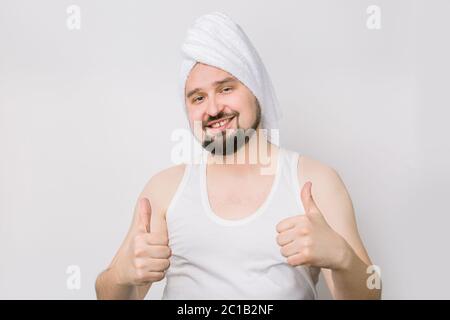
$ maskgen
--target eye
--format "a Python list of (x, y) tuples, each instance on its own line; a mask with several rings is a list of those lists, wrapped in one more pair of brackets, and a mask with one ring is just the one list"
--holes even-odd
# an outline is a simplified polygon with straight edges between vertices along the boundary
[(197, 103), (198, 102), (202, 100), (199, 100), (199, 98), (203, 99), (203, 97), (201, 96), (199, 96), (193, 99), (193, 103)]
[(222, 92), (228, 93), (232, 91), (232, 87), (226, 87), (222, 89)]

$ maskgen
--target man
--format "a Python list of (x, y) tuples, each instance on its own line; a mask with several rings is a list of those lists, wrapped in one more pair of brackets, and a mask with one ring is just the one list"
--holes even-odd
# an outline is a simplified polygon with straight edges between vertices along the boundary
[(96, 284), (97, 298), (102, 299), (143, 299), (154, 282), (167, 278), (163, 299), (317, 299), (315, 287), (319, 272), (323, 271), (326, 282), (335, 299), (380, 299), (381, 289), (367, 287), (367, 268), (372, 264), (359, 236), (351, 200), (341, 179), (335, 170), (318, 161), (278, 146), (274, 132), (281, 115), (269, 77), (256, 51), (240, 27), (224, 14), (217, 12), (200, 17), (189, 31), (182, 50), (184, 55), (181, 72), (182, 101), (190, 127), (204, 149), (204, 162), (200, 164), (182, 164), (163, 170), (151, 178), (138, 198), (131, 227), (125, 239), (108, 268), (98, 276)]

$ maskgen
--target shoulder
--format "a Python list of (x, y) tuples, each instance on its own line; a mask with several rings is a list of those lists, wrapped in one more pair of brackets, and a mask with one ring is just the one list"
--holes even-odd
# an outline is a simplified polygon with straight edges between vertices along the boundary
[(172, 184), (176, 184), (177, 180), (183, 176), (185, 170), (186, 164), (182, 164), (174, 165), (161, 170), (153, 175), (149, 180), (147, 186), (151, 189), (158, 185), (163, 185), (169, 188)]
[(312, 182), (312, 195), (320, 209), (323, 210), (324, 215), (331, 220), (337, 218), (343, 214), (348, 215), (346, 214), (353, 215), (353, 209), (351, 200), (346, 187), (339, 173), (335, 168), (316, 159), (302, 155), (299, 158), (297, 170), (299, 184), (301, 189), (307, 181)]
[(150, 200), (152, 207), (156, 207), (161, 213), (165, 213), (183, 177), (187, 165), (183, 163), (165, 168), (156, 173), (149, 179), (144, 188), (140, 196), (146, 196)]
[(333, 184), (339, 183), (340, 178), (337, 170), (333, 167), (318, 160), (308, 156), (304, 155), (300, 155), (297, 165), (297, 172), (299, 180), (303, 184), (308, 181), (322, 183)]

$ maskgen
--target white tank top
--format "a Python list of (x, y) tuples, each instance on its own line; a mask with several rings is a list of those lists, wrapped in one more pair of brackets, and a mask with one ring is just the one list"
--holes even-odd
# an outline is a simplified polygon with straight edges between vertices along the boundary
[(169, 268), (166, 273), (166, 285), (164, 289), (162, 299), (317, 299), (316, 285), (321, 268), (300, 266), (294, 267), (289, 265), (280, 251), (280, 247), (276, 241), (276, 225), (283, 219), (293, 215), (304, 214), (304, 210), (300, 197), (300, 188), (297, 176), (298, 153), (279, 147), (279, 158), (277, 163), (276, 174), (269, 194), (261, 206), (251, 215), (239, 220), (222, 219), (212, 211), (207, 195), (206, 172), (206, 150), (202, 162), (186, 164), (184, 174), (166, 213), (169, 241), (172, 252)]

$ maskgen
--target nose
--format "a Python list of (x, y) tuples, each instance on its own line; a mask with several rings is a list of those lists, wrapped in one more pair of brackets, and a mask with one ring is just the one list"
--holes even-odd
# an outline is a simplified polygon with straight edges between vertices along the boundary
[(216, 100), (214, 96), (208, 99), (207, 110), (206, 110), (209, 115), (211, 116), (215, 116), (223, 110), (224, 106)]

